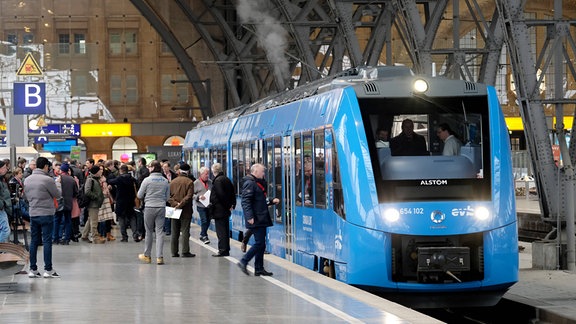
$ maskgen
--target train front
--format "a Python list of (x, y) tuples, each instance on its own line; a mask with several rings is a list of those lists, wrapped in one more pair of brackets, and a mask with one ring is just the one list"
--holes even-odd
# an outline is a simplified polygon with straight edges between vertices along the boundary
[[(382, 238), (380, 247), (361, 239), (352, 249), (363, 252), (351, 257), (358, 266), (348, 275), (351, 282), (357, 274), (358, 283), (368, 289), (378, 287), (383, 291), (393, 292), (392, 296), (397, 301), (419, 307), (460, 306), (485, 306), (495, 304), (506, 290), (518, 280), (518, 242), (514, 190), (508, 133), (494, 89), (483, 85), (463, 81), (429, 78), (408, 77), (401, 80), (394, 79), (375, 81), (369, 86), (356, 87), (374, 175), (375, 188), (378, 199), (377, 207), (359, 219), (350, 216), (347, 221), (373, 229), (372, 236)], [(375, 256), (381, 254), (386, 263), (381, 265)]]

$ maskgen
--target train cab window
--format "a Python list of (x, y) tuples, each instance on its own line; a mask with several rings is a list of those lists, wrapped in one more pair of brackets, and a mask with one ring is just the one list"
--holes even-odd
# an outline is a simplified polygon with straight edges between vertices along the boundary
[(325, 167), (325, 151), (324, 146), (325, 142), (324, 137), (324, 130), (318, 130), (314, 132), (314, 169), (313, 173), (315, 185), (315, 203), (317, 208), (326, 208), (326, 196)]
[[(375, 175), (382, 178), (378, 186), (380, 200), (410, 201), (444, 199), (462, 200), (479, 199), (489, 199), (491, 182), (482, 176), (490, 170), (490, 143), (487, 101), (485, 97), (466, 96), (468, 97), (449, 97), (418, 99), (403, 104), (398, 100), (386, 100), (383, 104), (391, 108), (385, 112), (373, 110), (367, 111), (367, 116), (379, 115), (380, 120), (392, 120), (390, 141), (391, 155), (380, 154), (382, 149), (372, 145)], [(406, 136), (402, 126), (407, 119), (411, 121), (414, 136)], [(394, 149), (394, 140), (404, 135), (402, 139), (403, 146), (400, 151)], [(411, 151), (406, 149), (407, 144), (417, 143), (419, 148)], [(368, 124), (365, 129), (371, 131), (372, 125)], [(454, 148), (444, 150), (444, 145)], [(447, 140), (450, 136), (452, 144)], [(417, 141), (416, 136), (423, 140)]]

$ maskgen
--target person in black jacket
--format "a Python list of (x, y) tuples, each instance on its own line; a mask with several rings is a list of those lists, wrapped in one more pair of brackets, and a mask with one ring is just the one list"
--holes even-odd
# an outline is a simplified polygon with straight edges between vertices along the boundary
[(127, 224), (132, 230), (132, 236), (135, 242), (140, 242), (142, 233), (139, 232), (136, 222), (136, 216), (134, 211), (136, 194), (136, 180), (132, 177), (128, 171), (128, 166), (124, 164), (119, 167), (119, 176), (114, 178), (112, 177), (108, 179), (108, 185), (115, 187), (115, 212), (117, 216), (120, 227), (120, 231), (122, 236), (121, 242), (128, 242)]
[(138, 168), (136, 172), (137, 184), (138, 188), (140, 188), (140, 186), (143, 180), (151, 174), (146, 166), (146, 159), (142, 157), (138, 159)]
[(70, 168), (68, 163), (62, 163), (60, 169), (61, 170), (56, 170), (58, 178), (57, 178), (56, 182), (60, 184), (62, 198), (63, 198), (62, 202), (64, 206), (60, 211), (57, 210), (54, 216), (53, 238), (53, 244), (58, 244), (69, 245), (69, 243), (72, 238), (72, 232), (71, 215), (73, 204), (73, 198), (78, 195), (78, 187), (76, 181), (70, 174)]
[(414, 122), (410, 119), (405, 119), (402, 123), (402, 132), (397, 136), (391, 139), (389, 144), (390, 146), (392, 156), (424, 156), (429, 154), (426, 147), (426, 141), (424, 137), (414, 132)]
[(212, 172), (215, 177), (212, 183), (212, 191), (210, 196), (211, 210), (211, 216), (215, 221), (216, 232), (218, 239), (218, 253), (212, 255), (215, 257), (220, 257), (229, 256), (230, 246), (230, 237), (229, 218), (231, 215), (231, 211), (235, 208), (236, 198), (234, 190), (234, 186), (229, 178), (224, 175), (222, 171), (222, 167), (220, 163), (214, 163), (211, 168)]
[(243, 272), (248, 275), (247, 265), (253, 257), (254, 259), (255, 276), (271, 276), (274, 274), (265, 270), (263, 261), (266, 247), (266, 229), (273, 225), (268, 209), (269, 204), (279, 204), (279, 199), (275, 198), (271, 200), (268, 199), (266, 190), (267, 184), (264, 178), (265, 174), (265, 168), (262, 164), (256, 163), (251, 166), (250, 170), (251, 174), (244, 177), (243, 182), (241, 200), (242, 207), (244, 214), (245, 226), (252, 231), (256, 243), (250, 248), (240, 261), (238, 265)]

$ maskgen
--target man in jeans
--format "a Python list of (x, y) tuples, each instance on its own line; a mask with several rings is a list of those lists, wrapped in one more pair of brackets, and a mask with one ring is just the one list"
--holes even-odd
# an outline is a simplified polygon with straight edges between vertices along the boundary
[(54, 179), (49, 174), (49, 170), (52, 164), (44, 157), (39, 157), (36, 161), (37, 168), (33, 170), (32, 174), (25, 179), (24, 186), (24, 190), (29, 202), (30, 225), (31, 229), (30, 258), (30, 270), (28, 274), (29, 278), (37, 278), (41, 277), (37, 267), (37, 251), (39, 243), (39, 233), (41, 230), (42, 236), (44, 263), (44, 278), (60, 278), (59, 274), (53, 269), (52, 262), (52, 239), (55, 209), (54, 200), (60, 198), (61, 194)]
[(244, 214), (245, 224), (246, 228), (252, 230), (255, 240), (254, 244), (243, 257), (238, 264), (241, 271), (248, 275), (247, 265), (253, 257), (255, 259), (254, 266), (255, 269), (254, 276), (271, 276), (274, 274), (264, 269), (264, 254), (266, 247), (265, 241), (267, 228), (273, 225), (268, 209), (269, 204), (279, 204), (279, 199), (275, 198), (271, 200), (267, 197), (267, 183), (265, 179), (265, 168), (262, 164), (256, 163), (251, 166), (250, 171), (252, 173), (244, 177), (242, 189), (241, 202)]

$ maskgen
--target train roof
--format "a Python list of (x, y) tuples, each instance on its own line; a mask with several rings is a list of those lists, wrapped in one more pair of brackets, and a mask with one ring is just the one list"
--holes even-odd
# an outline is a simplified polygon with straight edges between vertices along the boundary
[[(361, 67), (349, 69), (340, 73), (307, 83), (294, 89), (275, 94), (249, 104), (225, 111), (197, 125), (201, 127), (237, 118), (241, 116), (269, 109), (335, 89), (350, 86), (354, 87), (358, 98), (368, 98), (384, 94), (391, 97), (411, 96), (412, 90), (411, 84), (416, 76), (410, 68), (403, 66), (378, 66), (376, 67)], [(430, 94), (434, 96), (443, 96), (485, 93), (484, 87), (478, 87), (477, 83), (460, 80), (453, 80), (441, 78), (433, 78), (435, 85)], [(422, 79), (430, 81), (432, 78), (421, 76)]]

